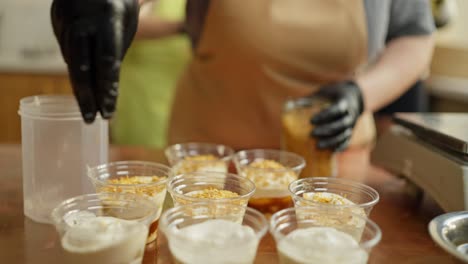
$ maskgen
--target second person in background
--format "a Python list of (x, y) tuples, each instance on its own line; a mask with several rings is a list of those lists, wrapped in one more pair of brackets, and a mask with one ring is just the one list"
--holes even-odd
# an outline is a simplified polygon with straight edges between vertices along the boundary
[(120, 95), (118, 99), (117, 112), (111, 125), (113, 143), (129, 145), (142, 145), (162, 148), (166, 145), (166, 135), (170, 109), (177, 82), (190, 57), (190, 47), (189, 40), (186, 35), (181, 34), (185, 12), (185, 6), (186, 0), (158, 0), (142, 9), (136, 39), (128, 51), (122, 66), (120, 82)]
[(280, 143), (280, 117), (283, 104), (287, 98), (318, 94), (331, 100), (331, 106), (316, 116), (311, 118), (316, 127), (312, 134), (319, 139), (318, 144), (320, 148), (343, 149), (350, 143), (352, 147), (372, 142), (375, 132), (372, 114), (397, 98), (419, 79), (427, 68), (432, 54), (434, 25), (428, 0), (272, 0), (241, 1), (233, 0), (212, 1), (206, 0), (188, 0), (186, 28), (192, 42), (193, 57), (177, 88), (170, 125), (169, 142), (205, 141), (223, 143), (238, 149), (249, 148), (278, 148)]

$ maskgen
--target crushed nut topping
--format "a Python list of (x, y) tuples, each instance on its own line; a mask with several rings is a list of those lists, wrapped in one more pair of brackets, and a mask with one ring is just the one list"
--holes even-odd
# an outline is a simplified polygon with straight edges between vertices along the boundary
[[(341, 210), (339, 216), (332, 220), (333, 219), (323, 220), (330, 222), (335, 221), (339, 221), (342, 223), (346, 223), (360, 226), (363, 224), (361, 220), (353, 217), (350, 213), (356, 214), (361, 216), (361, 217), (365, 218), (367, 217), (366, 213), (363, 208), (360, 207), (345, 197), (341, 195), (333, 193), (325, 192), (308, 192), (303, 194), (304, 200), (325, 204), (334, 205), (338, 205), (338, 206), (342, 205), (351, 206)], [(306, 201), (303, 205), (307, 205)]]
[(340, 195), (332, 193), (322, 192), (314, 193), (316, 192), (309, 192), (303, 194), (303, 198), (307, 200), (313, 201), (319, 203), (337, 205), (356, 205), (353, 202)]
[(182, 161), (178, 162), (174, 167), (176, 174), (188, 173), (193, 172), (205, 172), (209, 171), (220, 172), (227, 172), (227, 166), (226, 162), (215, 156), (211, 154), (205, 155), (199, 155), (189, 156), (185, 157)]
[(249, 166), (254, 168), (269, 169), (286, 169), (286, 167), (276, 161), (272, 160), (263, 159), (259, 160), (256, 160), (249, 165)]
[(214, 161), (219, 160), (219, 158), (211, 154), (207, 154), (205, 155), (201, 155), (187, 156), (183, 159), (185, 160), (192, 161)]
[(108, 180), (108, 183), (115, 184), (146, 184), (158, 182), (166, 178), (167, 177), (153, 176), (125, 176), (120, 178), (112, 179)]
[(188, 196), (196, 198), (211, 199), (219, 199), (232, 198), (239, 197), (239, 194), (236, 193), (231, 191), (225, 190), (221, 190), (213, 187), (209, 187), (209, 188), (198, 191), (191, 192), (187, 194)]
[(292, 170), (273, 160), (262, 159), (258, 159), (251, 163), (242, 170), (243, 175), (248, 178), (254, 182), (258, 188), (286, 188), (293, 181), (297, 179), (296, 173)]
[(160, 193), (166, 189), (165, 185), (161, 185), (155, 186), (149, 185), (137, 186), (140, 184), (147, 184), (156, 183), (167, 178), (163, 176), (124, 176), (122, 177), (108, 180), (107, 183), (110, 185), (105, 185), (98, 189), (102, 192), (127, 193), (143, 194), (145, 195), (154, 196)]

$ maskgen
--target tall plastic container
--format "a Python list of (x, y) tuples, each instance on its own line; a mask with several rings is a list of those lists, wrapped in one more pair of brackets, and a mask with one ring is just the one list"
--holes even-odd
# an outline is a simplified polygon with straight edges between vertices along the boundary
[(81, 116), (75, 99), (71, 96), (47, 95), (21, 98), (19, 113), (21, 117), (22, 143), (23, 188), (24, 208), (24, 214), (35, 221), (43, 223), (51, 223), (50, 214), (53, 208), (65, 199), (86, 193), (93, 192), (92, 184), (87, 176), (87, 168), (108, 162), (108, 122), (98, 117), (93, 124), (85, 124)]

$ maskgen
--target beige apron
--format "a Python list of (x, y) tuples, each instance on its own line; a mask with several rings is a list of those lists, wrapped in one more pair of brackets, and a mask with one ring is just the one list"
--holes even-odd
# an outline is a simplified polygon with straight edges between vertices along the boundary
[[(192, 61), (180, 81), (173, 105), (169, 134), (169, 143), (179, 143), (193, 141), (223, 143), (238, 149), (249, 148), (279, 148), (281, 130), (280, 126), (282, 106), (287, 98), (309, 95), (321, 84), (348, 79), (365, 63), (367, 51), (367, 32), (364, 9), (362, 0), (263, 0), (248, 1), (228, 0), (211, 1), (203, 31)], [(361, 118), (354, 132), (352, 144), (364, 144), (372, 140), (375, 133), (371, 114), (366, 113)]]

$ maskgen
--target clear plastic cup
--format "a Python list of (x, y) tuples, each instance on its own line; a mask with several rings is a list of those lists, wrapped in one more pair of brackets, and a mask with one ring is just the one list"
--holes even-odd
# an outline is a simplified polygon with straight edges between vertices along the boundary
[(221, 172), (225, 173), (229, 171), (229, 167), (234, 150), (230, 147), (224, 145), (207, 143), (185, 143), (183, 144), (177, 144), (170, 146), (165, 149), (165, 155), (170, 164), (173, 168), (174, 174), (176, 175), (184, 173), (197, 172), (204, 172), (208, 171)]
[(141, 263), (145, 249), (146, 240), (150, 225), (160, 209), (147, 197), (135, 194), (121, 193), (101, 193), (99, 194), (89, 194), (75, 197), (64, 201), (55, 208), (51, 215), (57, 231), (61, 237), (61, 242), (65, 263), (100, 263), (104, 264), (125, 263)]
[(376, 190), (364, 184), (351, 180), (338, 178), (322, 177), (314, 177), (296, 180), (290, 184), (289, 189), (294, 201), (295, 207), (308, 206), (313, 206), (319, 204), (323, 206), (347, 208), (357, 214), (363, 214), (368, 216), (373, 208), (379, 202), (379, 195)]
[(254, 150), (243, 150), (235, 154), (233, 160), (239, 174), (253, 181), (256, 186), (256, 191), (249, 202), (249, 206), (258, 210), (268, 215), (270, 215), (282, 209), (291, 207), (293, 204), (288, 188), (289, 184), (298, 178), (305, 165), (305, 160), (299, 155), (289, 152), (277, 150), (256, 149)]
[[(262, 214), (254, 209), (228, 203), (224, 204), (225, 208), (234, 212), (230, 214), (213, 214), (212, 207), (213, 203), (194, 203), (170, 209), (163, 213), (161, 217), (161, 238), (162, 250), (169, 251), (172, 256), (172, 260), (176, 263), (192, 264), (199, 263), (211, 264), (236, 263), (253, 263), (255, 258), (259, 242), (268, 230), (268, 222)], [(241, 216), (241, 222), (237, 221), (239, 217), (237, 213), (246, 210)]]
[(159, 216), (161, 214), (166, 195), (166, 186), (168, 179), (171, 175), (171, 169), (167, 166), (158, 163), (142, 161), (118, 161), (97, 166), (89, 169), (88, 174), (98, 193), (131, 193), (141, 195), (148, 196), (153, 203), (154, 207), (158, 209), (150, 229), (148, 243), (156, 239)]
[(85, 124), (81, 116), (78, 105), (74, 97), (70, 96), (45, 95), (21, 98), (19, 113), (21, 117), (22, 143), (23, 188), (24, 214), (35, 221), (43, 223), (51, 223), (50, 214), (53, 208), (65, 199), (86, 193), (92, 192), (92, 186), (86, 175), (86, 167), (108, 162), (108, 123), (98, 116), (93, 124)]
[(352, 264), (363, 264), (367, 263), (370, 252), (381, 240), (381, 230), (373, 221), (365, 217), (347, 212), (336, 208), (334, 209), (330, 208), (323, 210), (318, 207), (302, 207), (300, 208), (291, 208), (285, 209), (276, 213), (271, 217), (270, 224), (270, 232), (275, 240), (280, 262), (282, 264), (317, 263)]
[[(211, 202), (218, 215), (223, 213), (227, 214), (232, 211), (225, 210), (224, 204), (232, 204), (246, 207), (249, 200), (255, 191), (255, 184), (251, 181), (235, 174), (212, 172), (195, 172), (178, 175), (171, 178), (168, 183), (168, 190), (172, 197), (175, 206), (179, 206), (189, 204), (201, 202)], [(220, 194), (220, 192), (226, 192)]]
[(286, 101), (283, 111), (282, 118), (282, 149), (296, 153), (304, 157), (306, 161), (306, 166), (302, 172), (301, 178), (312, 177), (335, 177), (338, 172), (338, 167), (336, 159), (336, 153), (330, 150), (317, 149), (317, 140), (309, 135), (314, 128), (310, 121), (313, 116), (329, 105), (329, 101), (323, 98), (309, 97), (294, 98)]

